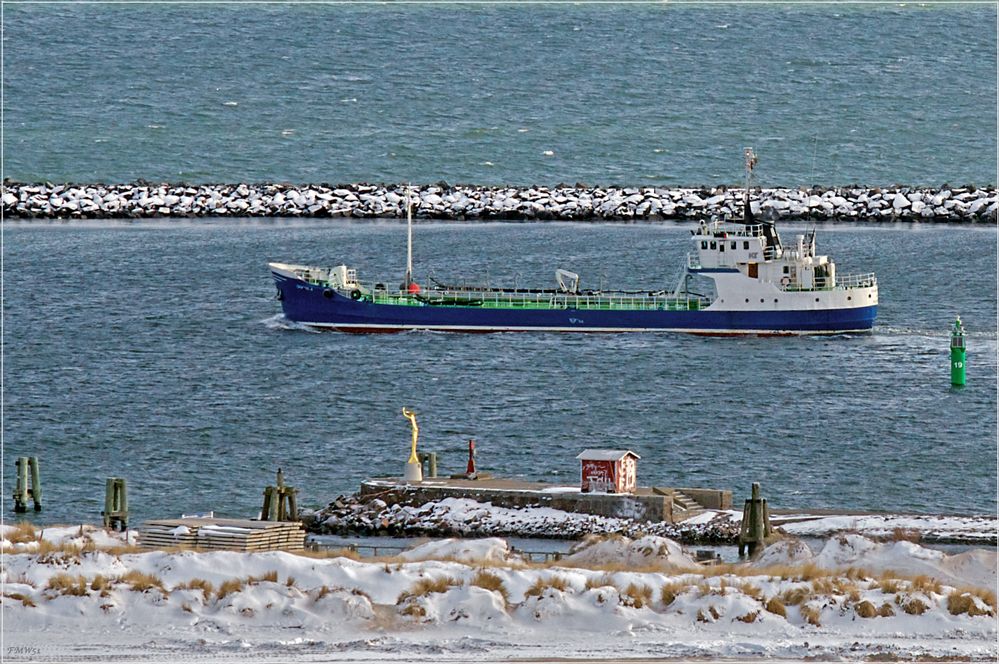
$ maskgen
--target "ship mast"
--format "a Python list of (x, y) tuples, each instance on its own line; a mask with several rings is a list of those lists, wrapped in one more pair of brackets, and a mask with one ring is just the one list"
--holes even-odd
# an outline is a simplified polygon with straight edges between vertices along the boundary
[(407, 221), (407, 265), (405, 279), (405, 288), (408, 289), (412, 283), (412, 274), (413, 270), (412, 265), (412, 205), (410, 196), (411, 190), (407, 186), (406, 197)]
[(744, 148), (745, 166), (745, 178), (746, 180), (744, 198), (744, 217), (747, 224), (753, 223), (753, 217), (750, 202), (750, 191), (752, 172), (758, 160), (751, 146)]
[(744, 151), (746, 174), (746, 180), (744, 198), (744, 224), (748, 227), (757, 223), (761, 224), (763, 235), (766, 241), (765, 256), (768, 251), (774, 257), (781, 248), (781, 242), (773, 221), (762, 219), (758, 222), (753, 215), (750, 200), (750, 190), (753, 171), (758, 162), (757, 157), (751, 147), (745, 147)]

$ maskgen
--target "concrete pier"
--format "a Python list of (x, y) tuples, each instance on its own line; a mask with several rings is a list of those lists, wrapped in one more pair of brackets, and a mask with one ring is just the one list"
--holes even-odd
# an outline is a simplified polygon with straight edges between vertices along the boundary
[(438, 478), (408, 483), (398, 478), (367, 479), (361, 484), (360, 497), (365, 500), (378, 498), (390, 505), (396, 503), (415, 506), (448, 498), (462, 498), (491, 503), (497, 507), (520, 508), (530, 506), (547, 507), (563, 511), (609, 517), (675, 524), (696, 515), (707, 509), (730, 509), (732, 505), (731, 491), (697, 488), (653, 487), (638, 487), (633, 494), (582, 493), (578, 486), (573, 487), (506, 479), (450, 479)]

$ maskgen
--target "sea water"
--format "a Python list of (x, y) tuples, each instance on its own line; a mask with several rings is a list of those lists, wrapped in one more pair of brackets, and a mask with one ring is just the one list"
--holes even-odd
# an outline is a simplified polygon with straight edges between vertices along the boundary
[[(355, 335), (311, 332), (284, 321), (266, 263), (272, 260), (328, 265), (347, 262), (363, 280), (389, 282), (404, 275), (406, 226), (397, 222), (232, 220), (179, 223), (7, 224), (5, 230), (4, 475), (9, 492), (15, 456), (40, 456), (45, 502), (43, 522), (99, 519), (106, 476), (126, 477), (133, 520), (215, 509), (217, 515), (255, 516), (279, 466), (305, 506), (321, 506), (372, 476), (401, 475), (409, 452), (409, 425), (400, 410), (405, 406), (418, 412), (421, 450), (437, 452), (441, 474), (465, 471), (468, 439), (476, 439), (479, 469), (498, 475), (574, 486), (578, 480), (577, 454), (585, 448), (628, 448), (639, 454), (640, 484), (729, 488), (739, 500), (757, 480), (774, 506), (989, 514), (996, 510), (996, 235), (993, 228), (845, 225), (819, 227), (818, 250), (836, 259), (838, 274), (876, 271), (882, 303), (874, 333), (826, 337), (708, 338), (678, 334), (445, 334)], [(579, 272), (583, 287), (670, 287), (689, 247), (689, 225), (491, 224), (417, 224), (415, 236), (416, 278), (551, 287), (556, 266)], [(948, 329), (958, 314), (968, 329), (968, 386), (950, 387)], [(781, 228), (787, 240), (805, 227)]]
[[(422, 450), (438, 452), (442, 472), (464, 470), (468, 438), (477, 440), (480, 468), (501, 475), (573, 485), (579, 476), (575, 455), (586, 447), (628, 447), (640, 454), (640, 483), (730, 488), (738, 499), (758, 480), (775, 506), (992, 513), (996, 507), (996, 237), (994, 229), (852, 225), (821, 228), (818, 247), (838, 259), (840, 273), (875, 270), (880, 280), (881, 312), (873, 334), (824, 338), (703, 338), (680, 335), (462, 335), (411, 333), (385, 337), (311, 333), (283, 321), (266, 266), (268, 260), (353, 265), (365, 280), (388, 282), (403, 275), (404, 229), (397, 224), (278, 220), (3, 225), (4, 355), (4, 501), (9, 500), (16, 456), (41, 458), (46, 523), (99, 519), (105, 477), (126, 477), (134, 520), (210, 510), (236, 516), (254, 515), (279, 466), (306, 506), (319, 506), (370, 476), (400, 474), (409, 448), (403, 405), (419, 412)], [(95, 4), (3, 5), (4, 176), (29, 181), (386, 181), (536, 184), (711, 185), (740, 182), (742, 146), (756, 147), (762, 185), (995, 184), (996, 8), (961, 4), (506, 5)], [(674, 283), (688, 247), (688, 227), (679, 225), (420, 225), (416, 237), (417, 278), (551, 286), (557, 266), (581, 273), (583, 287), (667, 287)], [(950, 388), (947, 330), (959, 313), (969, 329), (968, 387)]]
[(6, 4), (3, 15), (5, 176), (31, 181), (153, 181), (436, 182), (491, 184), (715, 185), (741, 182), (741, 148), (752, 144), (759, 155), (758, 182), (774, 186), (996, 183), (996, 6), (954, 3), (698, 5), (688, 4), (364, 4), (206, 4)]

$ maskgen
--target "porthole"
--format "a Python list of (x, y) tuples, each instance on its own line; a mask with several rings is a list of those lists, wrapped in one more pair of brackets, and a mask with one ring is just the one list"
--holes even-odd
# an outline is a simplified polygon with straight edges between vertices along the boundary
[(746, 298), (745, 301), (747, 303), (749, 303), (749, 298)]
[(850, 301), (852, 300), (852, 296), (848, 296), (847, 298), (849, 302)]
[(815, 300), (817, 302), (821, 301), (820, 300), (820, 298), (816, 297)]

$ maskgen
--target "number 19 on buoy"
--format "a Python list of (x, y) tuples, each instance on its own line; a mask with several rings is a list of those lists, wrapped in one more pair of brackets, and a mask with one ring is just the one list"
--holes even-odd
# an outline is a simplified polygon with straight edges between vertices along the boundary
[(966, 383), (966, 357), (965, 332), (960, 317), (957, 317), (952, 330), (950, 347), (951, 349), (951, 380), (953, 386), (964, 386)]

